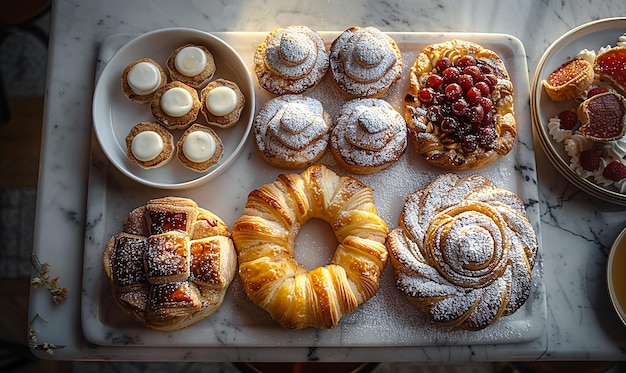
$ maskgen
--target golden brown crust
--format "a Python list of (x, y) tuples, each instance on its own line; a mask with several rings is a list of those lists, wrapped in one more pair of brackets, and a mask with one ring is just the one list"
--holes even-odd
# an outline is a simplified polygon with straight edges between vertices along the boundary
[(402, 74), (402, 57), (401, 52), (395, 41), (388, 35), (371, 26), (363, 28), (355, 26), (346, 30), (333, 41), (330, 50), (330, 65), (333, 81), (339, 90), (345, 95), (350, 98), (362, 97), (377, 98), (385, 94), (394, 82), (400, 79)]
[(324, 109), (319, 101), (310, 97), (299, 95), (283, 95), (266, 102), (255, 117), (254, 126), (254, 132), (255, 144), (258, 152), (265, 161), (272, 165), (280, 168), (291, 169), (303, 168), (312, 164), (321, 158), (327, 149), (332, 122), (331, 116)]
[(593, 63), (583, 58), (576, 58), (565, 63), (543, 80), (542, 84), (546, 92), (551, 99), (555, 101), (565, 101), (574, 99), (582, 94), (593, 82), (595, 74), (594, 73)]
[(209, 316), (220, 306), (236, 271), (236, 254), (228, 228), (221, 219), (204, 209), (198, 207), (192, 200), (176, 197), (165, 197), (150, 201), (130, 213), (124, 225), (124, 230), (111, 238), (105, 245), (102, 260), (103, 269), (109, 279), (114, 299), (123, 311), (136, 321), (156, 330), (171, 331), (186, 327)]
[(262, 43), (256, 49), (254, 57), (255, 73), (260, 86), (274, 95), (293, 94), (303, 94), (315, 87), (322, 80), (329, 66), (328, 53), (325, 48), (324, 42), (318, 33), (305, 26), (290, 26), (285, 28), (279, 28), (270, 32)]
[[(200, 96), (200, 100), (202, 104), (201, 111), (208, 124), (223, 128), (227, 128), (234, 125), (238, 122), (245, 103), (245, 97), (236, 83), (225, 79), (216, 79), (208, 84), (206, 87), (201, 90)], [(228, 114), (221, 116), (215, 115), (207, 108), (207, 98), (211, 90), (223, 86), (233, 89), (237, 97), (237, 105), (235, 109)]]
[[(182, 129), (186, 128), (197, 119), (200, 110), (202, 105), (199, 99), (198, 92), (193, 88), (179, 81), (173, 81), (159, 88), (151, 101), (151, 111), (155, 119), (169, 129)], [(179, 117), (173, 117), (164, 112), (161, 102), (161, 98), (166, 92), (173, 88), (181, 88), (187, 91), (191, 96), (193, 101), (192, 106), (187, 114)]]
[[(199, 89), (205, 86), (213, 76), (216, 70), (216, 67), (212, 53), (204, 46), (191, 44), (187, 44), (176, 49), (171, 53), (166, 62), (166, 66), (172, 80), (179, 81), (193, 88)], [(176, 57), (180, 51), (187, 47), (196, 47), (202, 50), (205, 54), (207, 63), (203, 70), (199, 74), (192, 76), (187, 76), (179, 72), (176, 67), (175, 62)]]
[[(301, 174), (280, 175), (273, 183), (262, 185), (250, 193), (242, 216), (233, 225), (233, 237), (239, 260), (239, 275), (248, 297), (256, 304), (263, 308), (285, 328), (300, 329), (309, 326), (317, 328), (330, 328), (336, 326), (343, 314), (353, 312), (359, 305), (372, 297), (377, 291), (381, 274), (385, 267), (388, 255), (384, 243), (388, 230), (386, 224), (377, 214), (371, 189), (352, 177), (341, 177), (322, 165), (315, 165), (310, 167)], [(331, 264), (308, 271), (294, 260), (294, 246), (298, 230), (311, 218), (319, 218), (329, 222), (339, 242)]]
[[(173, 135), (165, 128), (161, 124), (154, 122), (141, 122), (132, 127), (125, 139), (126, 147), (126, 155), (132, 162), (146, 169), (154, 168), (162, 166), (168, 163), (172, 159), (175, 152)], [(152, 131), (157, 133), (161, 137), (163, 144), (163, 149), (159, 155), (151, 160), (145, 161), (140, 160), (133, 154), (132, 147), (133, 139), (140, 133), (145, 131)]]
[(124, 95), (130, 100), (134, 102), (142, 104), (149, 103), (152, 99), (154, 95), (154, 92), (147, 94), (138, 94), (134, 92), (128, 83), (127, 77), (131, 69), (137, 64), (143, 62), (147, 62), (153, 64), (159, 71), (161, 78), (160, 87), (168, 83), (167, 75), (161, 66), (155, 61), (149, 58), (142, 58), (128, 65), (124, 70), (121, 77), (121, 89)]
[(479, 330), (518, 310), (529, 297), (532, 286), (532, 272), (537, 256), (538, 244), (534, 229), (526, 217), (524, 204), (514, 193), (496, 187), (487, 179), (479, 175), (460, 176), (450, 173), (439, 176), (424, 188), (407, 196), (396, 228), (388, 235), (387, 244), (394, 269), (397, 288), (432, 321), (443, 326), (452, 326), (470, 330)]
[[(407, 124), (411, 141), (416, 148), (418, 153), (431, 164), (450, 170), (467, 170), (485, 167), (508, 153), (513, 148), (517, 131), (514, 110), (513, 86), (503, 62), (496, 53), (475, 43), (459, 40), (452, 40), (441, 43), (429, 45), (420, 53), (411, 69), (408, 88), (404, 103), (405, 107), (404, 114)], [(451, 140), (441, 131), (439, 127), (429, 120), (425, 105), (419, 100), (418, 95), (420, 88), (425, 87), (427, 78), (434, 72), (436, 62), (445, 56), (453, 62), (466, 55), (474, 56), (478, 62), (486, 66), (497, 77), (497, 82), (491, 94), (494, 109), (493, 116), (495, 123), (496, 138), (488, 147), (480, 147), (472, 152), (465, 153), (459, 143)]]
[(401, 114), (394, 110), (392, 106), (382, 99), (358, 99), (349, 101), (343, 105), (331, 133), (330, 143), (333, 156), (340, 165), (349, 172), (356, 174), (369, 174), (377, 172), (396, 162), (402, 156), (407, 145), (407, 136), (406, 123)]
[[(198, 172), (204, 172), (218, 164), (223, 153), (223, 145), (221, 140), (215, 131), (208, 127), (195, 123), (186, 130), (176, 144), (177, 152), (177, 158), (185, 167)], [(200, 131), (208, 133), (215, 141), (216, 148), (212, 157), (205, 161), (201, 162), (195, 162), (189, 159), (185, 154), (183, 147), (184, 142), (190, 134), (195, 131)]]

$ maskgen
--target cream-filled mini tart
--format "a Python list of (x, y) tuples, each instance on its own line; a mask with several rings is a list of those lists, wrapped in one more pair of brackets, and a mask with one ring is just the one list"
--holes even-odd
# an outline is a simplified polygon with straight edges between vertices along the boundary
[(182, 82), (194, 88), (199, 89), (205, 86), (213, 76), (216, 70), (216, 66), (212, 54), (206, 47), (198, 45), (188, 44), (174, 50), (168, 58), (166, 65), (172, 79), (178, 81)]
[(176, 145), (177, 149), (177, 158), (185, 167), (198, 172), (203, 172), (219, 163), (223, 150), (223, 145), (220, 138), (211, 128), (195, 123), (187, 129), (179, 140)]
[(229, 127), (237, 123), (240, 117), (243, 108), (245, 104), (245, 98), (238, 86), (235, 82), (223, 79), (218, 79), (211, 82), (203, 89), (200, 94), (202, 106), (201, 111), (208, 124), (217, 126), (223, 128)]
[(134, 163), (145, 169), (157, 168), (166, 164), (171, 160), (174, 154), (174, 139), (172, 134), (160, 124), (155, 122), (140, 122), (131, 129), (125, 139), (127, 157)]
[(192, 123), (196, 121), (201, 105), (197, 91), (193, 88), (185, 84), (178, 81), (173, 81), (158, 89), (151, 102), (151, 110), (154, 117), (168, 129), (182, 129), (186, 128)]
[(124, 70), (121, 77), (121, 88), (124, 95), (131, 101), (142, 104), (149, 103), (152, 99), (157, 89), (167, 84), (167, 77), (162, 67), (155, 61), (149, 58), (142, 58), (128, 65)]

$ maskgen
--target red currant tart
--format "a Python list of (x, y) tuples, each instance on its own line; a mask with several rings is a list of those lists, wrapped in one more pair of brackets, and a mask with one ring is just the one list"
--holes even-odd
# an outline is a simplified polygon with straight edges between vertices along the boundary
[(513, 85), (500, 57), (494, 52), (474, 43), (460, 40), (453, 40), (427, 46), (418, 56), (410, 72), (408, 89), (405, 99), (405, 108), (404, 112), (411, 141), (418, 151), (428, 162), (445, 169), (460, 170), (476, 169), (489, 165), (512, 149), (516, 134), (516, 124), (514, 115)]

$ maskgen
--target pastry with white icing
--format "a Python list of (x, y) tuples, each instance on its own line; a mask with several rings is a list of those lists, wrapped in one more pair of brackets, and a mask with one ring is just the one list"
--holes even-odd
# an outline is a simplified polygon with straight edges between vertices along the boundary
[(354, 26), (341, 33), (333, 42), (330, 49), (330, 68), (333, 81), (342, 93), (351, 98), (362, 97), (378, 98), (386, 93), (393, 83), (400, 79), (402, 74), (402, 57), (399, 47), (390, 36), (371, 26), (363, 28)]
[(255, 74), (261, 87), (274, 95), (293, 94), (303, 94), (315, 87), (325, 75), (329, 65), (328, 52), (325, 48), (324, 42), (319, 34), (306, 26), (288, 26), (290, 27), (276, 29), (269, 33), (263, 42), (257, 47), (254, 57)]
[(515, 193), (495, 186), (490, 180), (476, 174), (462, 177), (449, 173), (441, 175), (424, 188), (412, 193), (406, 198), (397, 227), (388, 235), (387, 245), (395, 272), (396, 285), (419, 310), (436, 324), (470, 330), (480, 330), (517, 311), (529, 297), (532, 287), (532, 271), (537, 259), (538, 243), (534, 229), (527, 218), (524, 204)]
[(226, 128), (235, 125), (239, 120), (240, 116), (245, 104), (245, 97), (236, 83), (232, 81), (224, 79), (216, 79), (208, 84), (201, 92), (200, 97), (202, 105), (201, 112), (209, 125), (213, 125), (222, 128)]
[(149, 103), (152, 99), (156, 90), (167, 83), (167, 77), (162, 67), (155, 61), (149, 58), (143, 58), (133, 62), (126, 67), (123, 72), (121, 78), (121, 88), (124, 95), (131, 101), (142, 104)]
[(195, 123), (190, 126), (183, 134), (176, 144), (177, 152), (177, 157), (183, 166), (197, 172), (204, 172), (219, 163), (223, 150), (223, 145), (220, 138), (211, 128)]
[(173, 135), (168, 130), (158, 123), (152, 122), (141, 122), (132, 127), (125, 139), (127, 157), (134, 163), (145, 169), (157, 168), (166, 164), (171, 160), (175, 152)]
[(171, 53), (167, 60), (166, 65), (172, 80), (179, 81), (193, 88), (199, 89), (205, 86), (213, 76), (216, 70), (215, 62), (212, 54), (205, 46), (191, 44), (187, 44), (178, 48)]
[(331, 133), (331, 151), (338, 163), (349, 172), (357, 174), (369, 174), (377, 172), (396, 162), (403, 154), (407, 145), (407, 131), (405, 119), (388, 103), (381, 99), (362, 99), (358, 98), (347, 102), (342, 106)]
[(312, 164), (323, 156), (328, 146), (330, 130), (332, 126), (332, 118), (324, 109), (320, 101), (313, 98), (301, 95), (283, 95), (266, 102), (255, 118), (254, 125), (254, 134), (255, 142), (258, 152), (265, 161), (272, 165), (280, 168), (291, 169), (303, 168)]
[(167, 129), (182, 129), (186, 128), (197, 119), (201, 107), (201, 103), (197, 91), (193, 88), (178, 81), (173, 81), (157, 90), (151, 102), (151, 110), (154, 118), (164, 125)]

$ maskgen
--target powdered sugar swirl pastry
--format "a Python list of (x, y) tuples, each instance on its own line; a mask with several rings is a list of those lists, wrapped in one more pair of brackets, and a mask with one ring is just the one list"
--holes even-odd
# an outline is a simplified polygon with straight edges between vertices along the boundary
[(304, 168), (322, 157), (328, 145), (330, 130), (332, 126), (332, 120), (319, 101), (313, 98), (300, 95), (283, 95), (268, 101), (260, 110), (255, 118), (254, 125), (255, 143), (258, 151), (264, 160), (277, 167), (289, 169)]
[(318, 33), (305, 26), (291, 26), (284, 28), (277, 29), (269, 33), (263, 43), (258, 46), (254, 55), (255, 71), (260, 86), (275, 95), (303, 93), (317, 85), (325, 74), (329, 66), (328, 55), (322, 39)]
[(386, 34), (373, 27), (360, 28), (355, 26), (346, 30), (333, 41), (330, 50), (330, 67), (333, 80), (341, 92), (352, 98), (359, 97), (369, 97), (376, 98), (385, 94), (394, 82), (401, 78), (402, 70), (402, 58), (400, 50), (394, 40)]
[(331, 134), (331, 150), (338, 163), (344, 168), (350, 172), (358, 174), (370, 174), (381, 170), (398, 160), (406, 148), (407, 144), (407, 136), (406, 123), (403, 117), (386, 101), (379, 99), (362, 99), (358, 98), (347, 102), (342, 107)]
[(482, 329), (495, 322), (502, 316), (510, 315), (520, 308), (529, 296), (532, 284), (532, 270), (536, 260), (538, 245), (534, 230), (526, 217), (523, 202), (513, 192), (495, 187), (491, 181), (480, 175), (472, 175), (461, 178), (455, 174), (442, 174), (423, 189), (417, 191), (407, 197), (399, 219), (399, 226), (389, 234), (387, 242), (395, 272), (396, 285), (427, 317), (437, 324), (472, 330)]

